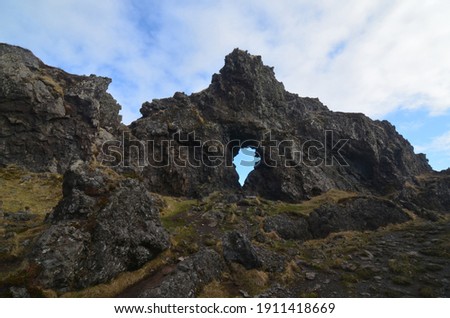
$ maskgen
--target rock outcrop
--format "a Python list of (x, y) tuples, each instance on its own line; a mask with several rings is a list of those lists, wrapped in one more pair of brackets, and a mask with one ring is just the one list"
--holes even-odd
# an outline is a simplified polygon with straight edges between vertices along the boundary
[(197, 292), (205, 285), (220, 276), (225, 267), (223, 260), (218, 253), (211, 249), (206, 249), (198, 252), (187, 259), (179, 263), (174, 271), (167, 276), (159, 286), (145, 290), (141, 293), (139, 297), (156, 298), (165, 298), (169, 297), (174, 298), (186, 298), (195, 297)]
[(348, 199), (333, 205), (325, 205), (312, 212), (308, 219), (309, 227), (314, 238), (322, 238), (333, 232), (348, 231), (363, 231), (367, 230), (372, 231), (389, 224), (403, 223), (412, 219), (411, 217), (395, 204), (389, 201), (375, 198), (358, 197)]
[[(224, 66), (205, 90), (189, 95), (177, 91), (173, 97), (144, 102), (141, 109), (142, 117), (127, 127), (120, 123), (119, 104), (106, 92), (111, 79), (94, 76), (76, 76), (46, 65), (29, 51), (15, 46), (0, 44), (0, 166), (14, 164), (24, 167), (24, 171), (64, 173), (62, 198), (46, 219), (26, 207), (0, 212), (4, 225), (0, 229), (0, 241), (8, 243), (0, 249), (1, 269), (0, 295), (20, 297), (62, 294), (109, 282), (115, 291), (121, 283), (114, 280), (120, 273), (139, 269), (147, 262), (155, 259), (130, 280), (144, 278), (129, 290), (141, 297), (195, 297), (200, 293), (230, 296), (352, 296), (352, 286), (359, 280), (377, 280), (370, 283), (375, 295), (385, 296), (380, 290), (393, 284), (417, 284), (413, 289), (429, 296), (431, 288), (442, 287), (435, 295), (448, 296), (448, 217), (450, 202), (450, 171), (433, 172), (423, 154), (415, 155), (411, 145), (386, 121), (375, 121), (361, 114), (332, 112), (316, 98), (306, 98), (287, 92), (270, 67), (264, 65), (261, 58), (236, 49), (226, 57)], [(253, 147), (260, 162), (241, 188), (232, 160), (239, 148)], [(19, 206), (10, 193), (23, 190), (22, 183), (33, 183), (32, 176), (8, 174), (9, 166), (3, 174), (15, 179), (8, 198), (8, 208)], [(368, 232), (395, 223), (403, 223), (401, 232), (389, 228)], [(432, 280), (423, 284), (417, 277), (425, 272)], [(417, 222), (412, 213), (422, 218), (437, 222)], [(54, 206), (61, 197), (57, 196), (44, 211)], [(342, 231), (358, 231), (351, 234), (328, 235)], [(50, 193), (56, 186), (46, 181)], [(360, 291), (366, 295), (369, 289), (361, 285)], [(158, 194), (168, 195), (163, 201)], [(160, 256), (173, 243), (173, 248)], [(8, 185), (0, 179), (3, 188)]]
[(266, 218), (263, 225), (264, 231), (268, 232), (275, 231), (280, 238), (291, 240), (304, 241), (312, 239), (323, 238), (332, 233), (344, 231), (372, 231), (389, 224), (404, 223), (412, 218), (393, 202), (373, 197), (351, 197), (353, 198), (344, 199), (337, 203), (332, 203), (325, 204), (311, 212), (308, 216), (300, 215), (293, 213), (284, 213), (272, 216)]
[(148, 193), (142, 183), (134, 179), (123, 178), (111, 171), (105, 171), (77, 161), (67, 172), (64, 179), (64, 197), (48, 218), (51, 225), (37, 241), (31, 260), (37, 264), (39, 269), (38, 284), (46, 288), (50, 288), (60, 291), (76, 290), (108, 281), (121, 272), (137, 269), (170, 246), (168, 233), (160, 226), (159, 213), (162, 203), (158, 198)]
[(274, 216), (266, 218), (264, 222), (264, 231), (269, 232), (274, 231), (283, 239), (304, 241), (312, 238), (309, 227), (307, 219), (301, 216), (295, 215), (283, 214), (279, 214)]
[(273, 199), (300, 201), (333, 188), (380, 194), (385, 194), (401, 188), (406, 180), (414, 176), (431, 170), (424, 156), (415, 154), (411, 145), (386, 121), (374, 121), (361, 114), (332, 112), (317, 99), (299, 97), (286, 91), (282, 83), (277, 81), (272, 68), (263, 65), (261, 58), (236, 49), (225, 58), (225, 65), (218, 74), (213, 75), (211, 84), (207, 89), (189, 96), (177, 92), (173, 97), (144, 103), (141, 110), (143, 117), (130, 125), (131, 131), (138, 140), (150, 142), (143, 174), (146, 181), (155, 191), (172, 195), (201, 196), (216, 190), (239, 189), (238, 177), (231, 163), (239, 148), (247, 146), (255, 148), (261, 162), (249, 176), (244, 188), (247, 193)]
[(120, 106), (107, 91), (111, 79), (94, 76), (76, 76), (46, 65), (28, 50), (18, 47), (0, 43), (0, 165), (18, 164), (32, 171), (64, 172), (76, 159), (89, 160), (98, 152), (97, 148), (103, 140), (111, 139), (118, 133), (121, 119), (119, 115)]
[(414, 179), (414, 182), (406, 184), (396, 199), (406, 208), (409, 209), (419, 215), (430, 215), (434, 214), (430, 211), (435, 211), (439, 213), (450, 213), (450, 169), (446, 170), (422, 175)]
[(236, 262), (241, 264), (247, 269), (249, 269), (261, 267), (261, 262), (254, 247), (252, 245), (249, 239), (243, 234), (236, 231), (232, 231), (225, 235), (222, 241), (223, 251), (223, 255), (225, 259), (229, 262)]
[[(402, 188), (403, 184), (414, 176), (431, 170), (424, 156), (414, 154), (412, 146), (386, 121), (374, 121), (363, 115), (332, 112), (317, 99), (303, 98), (286, 91), (282, 83), (277, 81), (272, 68), (263, 65), (261, 58), (236, 49), (225, 58), (225, 64), (218, 74), (213, 75), (211, 84), (207, 89), (189, 96), (177, 92), (173, 97), (144, 103), (141, 110), (143, 117), (132, 123), (122, 142), (125, 157), (106, 163), (110, 165), (140, 166), (145, 182), (155, 192), (172, 195), (199, 197), (217, 190), (239, 190), (238, 177), (231, 161), (241, 147), (254, 147), (262, 161), (250, 175), (244, 187), (247, 194), (258, 195), (271, 199), (300, 201), (334, 188), (379, 194), (386, 194)], [(111, 79), (101, 77), (72, 75), (46, 65), (27, 50), (14, 46), (0, 44), (0, 164), (16, 163), (34, 171), (64, 171), (77, 159), (88, 161), (100, 154), (102, 141), (120, 139), (126, 128), (120, 126), (119, 105), (106, 91)], [(139, 161), (136, 155), (129, 147), (139, 148)]]

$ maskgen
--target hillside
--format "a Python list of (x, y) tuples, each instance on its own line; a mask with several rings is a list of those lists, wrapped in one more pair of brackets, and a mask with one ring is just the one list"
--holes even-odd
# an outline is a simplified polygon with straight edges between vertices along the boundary
[[(226, 56), (224, 67), (212, 77), (211, 84), (200, 92), (189, 95), (177, 91), (172, 97), (142, 103), (142, 117), (127, 126), (121, 124), (120, 106), (106, 90), (111, 80), (103, 77), (73, 75), (45, 64), (28, 50), (0, 43), (0, 293), (4, 297), (254, 297), (448, 297), (450, 273), (450, 170), (438, 172), (432, 170), (423, 154), (416, 154), (408, 141), (387, 121), (375, 121), (362, 114), (331, 111), (316, 98), (301, 97), (285, 90), (283, 84), (276, 79), (273, 69), (263, 64), (261, 57), (236, 49)], [(241, 188), (232, 160), (240, 148), (252, 147), (261, 160)]]

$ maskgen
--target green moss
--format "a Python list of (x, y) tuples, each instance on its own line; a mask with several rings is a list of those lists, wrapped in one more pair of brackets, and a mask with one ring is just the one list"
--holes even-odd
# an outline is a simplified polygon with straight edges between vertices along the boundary
[(413, 260), (409, 257), (405, 255), (400, 255), (398, 258), (394, 259), (390, 259), (388, 262), (388, 267), (389, 269), (392, 273), (402, 275), (406, 277), (410, 277), (416, 271), (416, 267), (414, 266), (412, 262)]
[(428, 286), (424, 286), (426, 287), (422, 287), (419, 289), (419, 293), (420, 297), (424, 297), (429, 298), (435, 297), (435, 293), (433, 288)]
[(260, 206), (261, 204), (261, 202), (258, 197), (247, 197), (249, 198), (245, 198), (240, 201), (239, 200), (239, 205), (242, 206), (253, 206), (251, 207)]
[(309, 292), (304, 292), (300, 293), (299, 297), (302, 298), (318, 298), (319, 296), (320, 295), (316, 292), (311, 291)]
[(369, 267), (363, 267), (356, 270), (356, 273), (358, 277), (364, 280), (368, 280), (373, 278), (377, 273), (371, 268)]
[(169, 230), (181, 226), (186, 222), (181, 218), (176, 218), (181, 214), (187, 212), (193, 207), (197, 204), (197, 200), (176, 198), (172, 197), (164, 196), (164, 201), (166, 202), (166, 206), (161, 212), (161, 221), (164, 227)]
[(345, 284), (349, 285), (350, 284), (355, 284), (359, 282), (359, 280), (356, 274), (354, 273), (349, 273), (345, 272), (341, 274), (341, 281)]
[(5, 168), (0, 168), (0, 199), (3, 203), (3, 210), (9, 212), (15, 212), (29, 208), (33, 214), (46, 215), (59, 201), (62, 197), (62, 176), (58, 174), (46, 173), (33, 173), (19, 167), (11, 165)]
[[(10, 213), (26, 210), (30, 210), (30, 216), (28, 220), (19, 221), (8, 218), (3, 219), (0, 228), (0, 234), (3, 236), (0, 242), (3, 251), (0, 255), (0, 286), (6, 287), (11, 286), (31, 286), (31, 280), (36, 271), (32, 264), (30, 265), (23, 261), (24, 257), (29, 251), (32, 245), (32, 241), (36, 239), (47, 227), (44, 223), (45, 216), (58, 203), (62, 196), (62, 176), (58, 174), (46, 173), (33, 173), (14, 165), (11, 165), (0, 169), (0, 199), (3, 211)], [(29, 289), (33, 296), (40, 296), (39, 292), (34, 288)]]
[(275, 215), (288, 212), (295, 213), (307, 216), (313, 211), (324, 204), (329, 203), (336, 203), (344, 199), (355, 197), (357, 194), (353, 192), (348, 192), (334, 189), (315, 197), (309, 200), (299, 203), (289, 203), (278, 201), (264, 201), (264, 207), (269, 215)]
[(285, 240), (279, 239), (281, 240), (273, 240), (271, 245), (270, 246), (271, 249), (276, 252), (281, 253), (285, 253), (289, 251), (295, 249), (296, 251), (299, 247), (299, 243), (297, 241), (293, 240)]
[(413, 280), (409, 277), (401, 275), (397, 275), (397, 276), (392, 277), (391, 281), (395, 284), (404, 286), (411, 285), (412, 281)]
[(171, 251), (179, 256), (186, 256), (198, 252), (199, 248), (200, 248), (199, 244), (202, 238), (198, 234), (197, 229), (193, 226), (183, 225), (185, 226), (179, 226), (171, 228), (169, 230), (171, 238)]
[(212, 209), (218, 202), (220, 202), (221, 197), (221, 193), (217, 191), (216, 191), (214, 192), (213, 192), (206, 197), (201, 200), (200, 205), (203, 211), (208, 211)]
[[(349, 255), (356, 251), (365, 250), (371, 239), (370, 234), (359, 232), (342, 232), (340, 233), (332, 234), (328, 237), (324, 239), (305, 241), (299, 250), (299, 257), (304, 260), (317, 260), (317, 267), (324, 270), (337, 269), (342, 269), (342, 267), (345, 263), (352, 262)], [(363, 270), (360, 273), (362, 279), (368, 274)]]

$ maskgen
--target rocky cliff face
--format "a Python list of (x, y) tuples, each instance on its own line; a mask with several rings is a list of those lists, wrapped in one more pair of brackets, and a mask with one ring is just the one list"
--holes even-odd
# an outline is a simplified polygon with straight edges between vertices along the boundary
[[(130, 128), (137, 140), (154, 140), (148, 154), (150, 158), (174, 158), (166, 167), (156, 167), (151, 159), (144, 169), (143, 174), (149, 185), (158, 192), (189, 196), (201, 196), (213, 191), (223, 189), (239, 189), (238, 178), (231, 164), (232, 159), (241, 147), (249, 146), (255, 148), (261, 162), (250, 175), (244, 187), (247, 193), (280, 200), (299, 201), (335, 188), (345, 190), (378, 193), (388, 193), (402, 187), (403, 183), (415, 175), (431, 170), (424, 156), (414, 154), (412, 146), (386, 121), (374, 121), (361, 114), (332, 112), (317, 99), (303, 98), (286, 91), (282, 83), (276, 80), (273, 70), (262, 63), (261, 58), (236, 49), (225, 58), (225, 65), (218, 74), (214, 74), (211, 85), (203, 91), (188, 96), (177, 92), (173, 97), (144, 103), (141, 110), (143, 117), (131, 124)], [(215, 162), (209, 158), (220, 158), (225, 164), (212, 167)], [(165, 146), (170, 139), (175, 141), (170, 151), (165, 150)], [(203, 162), (197, 168), (195, 162)]]
[(69, 74), (59, 69), (47, 66), (29, 51), (18, 47), (0, 43), (0, 165), (15, 163), (34, 171), (43, 171), (64, 172), (72, 162), (78, 159), (85, 160), (90, 160), (95, 153), (95, 144), (104, 139), (111, 139), (113, 135), (117, 133), (121, 120), (118, 114), (120, 107), (110, 94), (106, 92), (111, 79), (94, 76), (80, 76)]
[[(119, 105), (106, 91), (110, 80), (102, 77), (72, 75), (46, 65), (27, 50), (0, 43), (0, 195), (0, 222), (0, 295), (19, 297), (56, 295), (98, 296), (183, 297), (208, 296), (219, 297), (378, 296), (449, 296), (449, 204), (450, 172), (433, 172), (423, 155), (415, 155), (411, 146), (387, 121), (374, 121), (361, 114), (332, 112), (318, 100), (289, 93), (259, 57), (237, 49), (226, 57), (224, 66), (205, 90), (188, 96), (178, 92), (173, 97), (145, 102), (140, 110), (143, 116), (127, 127), (120, 124)], [(241, 189), (232, 159), (242, 147), (253, 147), (261, 160)], [(21, 201), (37, 188), (41, 190), (32, 197), (47, 204), (24, 206)]]
[(163, 203), (159, 198), (150, 194), (141, 182), (134, 179), (124, 178), (111, 171), (92, 167), (79, 161), (72, 165), (64, 177), (63, 192), (64, 196), (47, 220), (51, 225), (40, 237), (34, 249), (31, 259), (39, 269), (38, 284), (46, 288), (62, 291), (78, 289), (106, 282), (121, 272), (137, 269), (170, 246), (168, 233), (162, 228), (159, 217), (159, 213)]
[[(282, 83), (276, 80), (273, 69), (263, 64), (261, 58), (236, 49), (225, 58), (225, 64), (218, 75), (214, 73), (210, 87), (190, 96), (177, 92), (173, 97), (144, 103), (141, 110), (143, 117), (130, 125), (132, 135), (122, 144), (138, 146), (142, 149), (138, 161), (135, 155), (116, 163), (120, 165), (139, 165), (147, 185), (155, 192), (172, 195), (189, 196), (202, 196), (217, 190), (239, 190), (238, 177), (231, 161), (242, 146), (254, 147), (262, 162), (249, 177), (244, 187), (246, 193), (279, 200), (299, 201), (327, 191), (333, 188), (384, 194), (400, 189), (411, 177), (431, 170), (424, 156), (414, 154), (412, 147), (387, 121), (374, 121), (363, 115), (332, 112), (317, 99), (303, 98), (286, 91)], [(106, 91), (111, 79), (93, 76), (76, 76), (46, 65), (27, 50), (1, 43), (0, 50), (1, 77), (0, 82), (0, 164), (17, 163), (35, 171), (65, 171), (71, 163), (78, 159), (88, 161), (100, 152), (99, 146), (106, 140), (120, 140), (120, 107)]]

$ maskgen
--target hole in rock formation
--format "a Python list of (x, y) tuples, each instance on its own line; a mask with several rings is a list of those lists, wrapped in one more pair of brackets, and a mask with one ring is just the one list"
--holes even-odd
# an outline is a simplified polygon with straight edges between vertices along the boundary
[(243, 186), (248, 176), (254, 169), (256, 165), (260, 162), (260, 158), (255, 149), (251, 147), (246, 147), (240, 149), (237, 155), (234, 157), (233, 162), (235, 166), (237, 172), (239, 176), (239, 182), (241, 186)]

